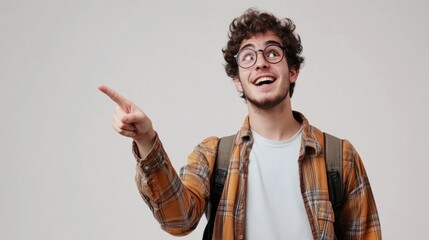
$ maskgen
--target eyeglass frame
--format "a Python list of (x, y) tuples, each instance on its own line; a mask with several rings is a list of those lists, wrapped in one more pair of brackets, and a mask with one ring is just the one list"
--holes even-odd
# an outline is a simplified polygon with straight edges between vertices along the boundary
[[(286, 52), (286, 48), (280, 45), (276, 44), (269, 44), (262, 50), (263, 49), (256, 50), (249, 47), (247, 47), (240, 49), (236, 55), (234, 55), (235, 60), (238, 66), (244, 69), (247, 69), (253, 67), (256, 63), (258, 59), (258, 52), (261, 52), (263, 56), (264, 60), (271, 64), (276, 64), (282, 61), (285, 56)], [(253, 64), (247, 67), (244, 67), (239, 64), (238, 57), (242, 52), (242, 51), (246, 49), (246, 50), (250, 50), (254, 52), (256, 57)], [(267, 48), (271, 47), (274, 46), (281, 48), (279, 49), (282, 49), (283, 56), (276, 62), (271, 62), (270, 60), (266, 59), (266, 57), (264, 53)]]

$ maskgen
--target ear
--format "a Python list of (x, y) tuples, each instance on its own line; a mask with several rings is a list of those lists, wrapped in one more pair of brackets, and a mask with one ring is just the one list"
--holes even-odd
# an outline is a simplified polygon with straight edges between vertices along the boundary
[(237, 91), (242, 92), (243, 92), (243, 88), (241, 82), (242, 81), (240, 81), (238, 76), (237, 76), (233, 78), (233, 81)]
[(290, 83), (292, 83), (296, 82), (297, 79), (299, 74), (299, 69), (293, 68), (291, 68), (289, 72), (290, 76)]

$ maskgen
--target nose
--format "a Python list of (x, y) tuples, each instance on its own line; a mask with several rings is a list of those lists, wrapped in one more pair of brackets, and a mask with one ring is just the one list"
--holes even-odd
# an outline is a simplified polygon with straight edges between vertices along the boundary
[(260, 57), (258, 54), (255, 65), (256, 70), (257, 69), (264, 68), (268, 68), (270, 63), (265, 59), (263, 50), (257, 50), (257, 54), (261, 53)]

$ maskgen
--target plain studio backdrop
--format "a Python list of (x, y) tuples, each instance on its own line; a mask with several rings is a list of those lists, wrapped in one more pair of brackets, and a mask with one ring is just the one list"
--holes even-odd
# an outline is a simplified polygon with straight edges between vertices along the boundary
[[(429, 32), (427, 27), (429, 6), (427, 1), (389, 1), (385, 0), (341, 1), (196, 1), (112, 1), (90, 0), (58, 1), (0, 0), (0, 96), (1, 111), (0, 138), (0, 239), (65, 239), (176, 239), (162, 231), (138, 193), (134, 182), (135, 162), (131, 153), (131, 141), (117, 134), (111, 127), (114, 103), (95, 88), (100, 82), (109, 85), (139, 105), (151, 118), (177, 170), (186, 163), (187, 156), (202, 139), (211, 135), (224, 136), (238, 130), (247, 112), (246, 104), (239, 97), (223, 69), (222, 47), (226, 44), (229, 23), (249, 7), (256, 7), (294, 20), (302, 40), (306, 62), (300, 73), (292, 103), (294, 109), (303, 112), (312, 124), (323, 130), (351, 141), (363, 158), (377, 202), (385, 239), (425, 239), (429, 210), (426, 206), (429, 201), (429, 166), (427, 154), (429, 112), (428, 53)], [(203, 217), (198, 228), (184, 239), (200, 239), (207, 220)]]

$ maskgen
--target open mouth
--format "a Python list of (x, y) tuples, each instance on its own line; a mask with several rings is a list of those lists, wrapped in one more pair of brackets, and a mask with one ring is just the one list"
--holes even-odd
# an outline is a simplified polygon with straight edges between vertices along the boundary
[(254, 84), (257, 86), (260, 86), (270, 84), (274, 82), (274, 78), (270, 77), (262, 77), (258, 79), (257, 79)]

